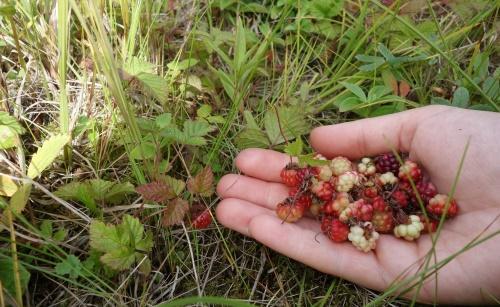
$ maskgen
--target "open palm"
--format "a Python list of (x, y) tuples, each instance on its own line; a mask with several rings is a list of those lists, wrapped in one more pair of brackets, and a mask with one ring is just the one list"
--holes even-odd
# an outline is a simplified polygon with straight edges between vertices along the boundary
[[(449, 193), (452, 187), (468, 141), (469, 146), (456, 188), (455, 198), (461, 209), (457, 217), (445, 223), (436, 246), (436, 254), (438, 262), (461, 249), (482, 232), (486, 235), (500, 230), (500, 221), (496, 219), (500, 214), (500, 144), (496, 132), (500, 130), (500, 115), (488, 112), (472, 111), (437, 106), (423, 108), (388, 116), (317, 128), (311, 132), (311, 143), (315, 150), (329, 158), (340, 155), (353, 159), (388, 152), (393, 148), (410, 153), (410, 158), (422, 165), (440, 192)], [(348, 243), (334, 243), (320, 233), (320, 223), (312, 218), (304, 218), (295, 224), (283, 223), (274, 213), (275, 205), (287, 196), (288, 188), (282, 184), (279, 176), (280, 170), (291, 160), (288, 156), (274, 151), (249, 148), (238, 155), (235, 164), (244, 175), (230, 174), (222, 177), (217, 189), (222, 200), (217, 208), (217, 218), (220, 223), (241, 233), (251, 237), (277, 251), (323, 272), (342, 277), (372, 289), (384, 290), (399, 277), (413, 275), (421, 266), (423, 259), (432, 246), (431, 236), (425, 234), (416, 242), (407, 242), (390, 235), (382, 235), (374, 251), (364, 254)], [(426, 281), (418, 297), (420, 301), (460, 304), (491, 302), (493, 297), (500, 296), (500, 263), (497, 259), (500, 252), (500, 236), (495, 236), (454, 259)]]

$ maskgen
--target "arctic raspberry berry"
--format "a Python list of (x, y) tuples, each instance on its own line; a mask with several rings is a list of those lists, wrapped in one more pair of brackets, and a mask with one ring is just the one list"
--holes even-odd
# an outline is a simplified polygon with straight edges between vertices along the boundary
[(294, 200), (296, 206), (301, 207), (303, 207), (305, 211), (306, 210), (310, 208), (312, 204), (312, 197), (310, 193), (308, 192), (306, 192), (299, 195), (297, 193), (296, 196), (292, 197), (292, 200)]
[(318, 180), (325, 181), (329, 181), (332, 177), (333, 174), (331, 169), (330, 166), (326, 165), (321, 165), (323, 166), (318, 166), (314, 167), (314, 172), (315, 176)]
[(352, 170), (352, 164), (350, 160), (344, 157), (340, 156), (338, 156), (331, 160), (330, 165), (331, 168), (334, 176), (339, 176), (347, 172)]
[[(445, 218), (451, 218), (457, 215), (458, 211), (458, 207), (457, 203), (454, 199), (450, 199), (447, 195), (442, 194), (438, 194), (430, 199), (428, 204), (426, 208), (428, 212), (432, 213), (438, 217), (440, 217), (445, 214)], [(448, 202), (448, 207), (446, 212), (446, 206)]]
[(328, 201), (332, 199), (334, 191), (333, 192), (333, 187), (330, 182), (322, 181), (320, 181), (315, 178), (312, 179), (311, 188), (310, 186), (311, 192), (315, 195), (320, 199), (326, 201)]
[(380, 196), (376, 196), (372, 201), (372, 206), (375, 212), (384, 212), (389, 211), (389, 207), (382, 197)]
[(376, 168), (371, 158), (365, 157), (366, 158), (362, 158), (361, 162), (357, 165), (357, 168), (358, 172), (366, 176), (368, 176), (372, 175), (376, 173)]
[(399, 207), (401, 208), (405, 208), (408, 206), (409, 200), (408, 195), (405, 191), (401, 190), (397, 190), (393, 192), (391, 196), (391, 200), (394, 205)]
[(348, 238), (356, 248), (364, 252), (368, 252), (371, 250), (375, 249), (376, 245), (376, 241), (378, 240), (379, 236), (378, 232), (374, 231), (371, 223), (367, 222), (363, 226), (363, 228), (357, 225), (350, 227), (350, 231), (348, 235)]
[(358, 185), (360, 182), (360, 177), (358, 173), (354, 171), (348, 171), (335, 178), (334, 182), (335, 188), (337, 192), (349, 192), (353, 187)]
[(374, 198), (378, 196), (378, 189), (375, 187), (367, 187), (363, 189), (363, 196), (370, 199)]
[(396, 157), (393, 153), (386, 153), (378, 156), (374, 159), (377, 172), (382, 173), (391, 172), (395, 174), (398, 174), (400, 165)]
[(298, 174), (298, 169), (299, 169), (298, 165), (294, 163), (290, 163), (280, 172), (280, 176), (282, 180), (283, 183), (288, 186), (293, 187), (300, 185), (301, 181), (301, 179), (299, 175)]
[(383, 233), (388, 233), (392, 231), (393, 227), (393, 217), (392, 212), (386, 211), (375, 211), (373, 214), (372, 220), (371, 220), (375, 230), (378, 232)]
[(339, 216), (341, 213), (343, 211), (349, 206), (350, 202), (348, 193), (343, 192), (337, 194), (335, 200), (329, 203), (331, 210), (330, 210), (334, 215)]
[(398, 181), (397, 177), (391, 172), (387, 172), (382, 174), (378, 177), (378, 181), (380, 185), (385, 186), (391, 186), (395, 185)]
[(326, 236), (335, 242), (343, 242), (347, 240), (348, 236), (350, 230), (348, 225), (335, 218), (327, 216), (322, 221), (321, 225), (321, 229)]
[(434, 233), (437, 229), (439, 224), (439, 220), (436, 220), (429, 216), (428, 215), (427, 220), (423, 214), (419, 214), (420, 221), (423, 223), (424, 227), (424, 228), (422, 231), (422, 233)]
[(426, 178), (425, 177), (417, 183), (416, 184), (416, 188), (420, 196), (425, 204), (427, 204), (431, 198), (433, 198), (437, 193), (437, 189), (432, 182), (431, 182)]
[(303, 216), (304, 212), (304, 207), (300, 206), (296, 206), (296, 205), (291, 203), (289, 199), (286, 199), (286, 200), (278, 204), (276, 208), (276, 213), (279, 218), (284, 221), (292, 223), (298, 221)]
[(411, 215), (410, 214), (409, 219), (407, 224), (401, 224), (395, 227), (394, 230), (394, 235), (399, 238), (404, 238), (405, 240), (412, 241), (418, 238), (419, 238), (421, 233), (424, 228), (424, 224), (420, 221), (420, 218), (416, 215)]
[(209, 209), (207, 207), (206, 209), (200, 212), (193, 212), (191, 218), (191, 224), (193, 228), (198, 229), (204, 229), (208, 227), (211, 223), (212, 221), (212, 217)]
[(415, 183), (419, 181), (422, 175), (421, 169), (419, 168), (418, 164), (410, 160), (406, 160), (403, 165), (399, 168), (399, 171), (398, 176), (401, 180), (408, 181), (411, 179)]
[(339, 218), (342, 222), (347, 222), (351, 217), (359, 221), (369, 221), (372, 219), (373, 211), (373, 206), (362, 199), (361, 199), (349, 204), (347, 208), (340, 213)]

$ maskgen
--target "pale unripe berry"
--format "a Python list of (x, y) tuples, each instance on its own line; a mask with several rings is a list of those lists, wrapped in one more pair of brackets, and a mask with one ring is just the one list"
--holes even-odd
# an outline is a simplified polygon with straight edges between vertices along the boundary
[(360, 173), (367, 176), (375, 174), (376, 170), (375, 164), (373, 162), (371, 158), (364, 157), (358, 165), (357, 168), (359, 173)]
[(419, 238), (422, 230), (424, 229), (424, 224), (421, 222), (419, 217), (415, 215), (410, 215), (409, 218), (409, 224), (403, 224), (399, 225), (394, 228), (394, 233), (396, 237), (400, 237), (406, 239), (404, 240), (412, 241)]
[[(379, 234), (375, 231), (372, 231), (368, 234), (367, 231), (361, 227), (356, 225), (351, 227), (349, 232), (348, 238), (357, 249), (364, 252), (368, 252), (376, 248), (376, 242), (379, 238)], [(365, 223), (365, 226), (371, 226), (371, 223)]]
[(352, 170), (352, 164), (350, 160), (344, 157), (340, 156), (337, 157), (331, 160), (330, 166), (334, 175), (337, 176), (341, 175), (347, 172)]
[(379, 180), (382, 185), (393, 185), (397, 183), (398, 182), (398, 178), (391, 172), (387, 172), (379, 176)]
[(358, 173), (353, 171), (349, 171), (342, 174), (335, 179), (335, 188), (337, 192), (349, 192), (352, 188), (360, 183), (360, 177)]

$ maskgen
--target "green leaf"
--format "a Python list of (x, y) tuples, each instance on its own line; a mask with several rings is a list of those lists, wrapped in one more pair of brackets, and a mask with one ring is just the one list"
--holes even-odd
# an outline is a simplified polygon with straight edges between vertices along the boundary
[(39, 176), (55, 159), (60, 153), (63, 147), (69, 142), (70, 138), (68, 135), (54, 135), (44, 142), (42, 146), (37, 151), (33, 156), (30, 165), (29, 165), (27, 174), (29, 178), (33, 179)]
[(392, 92), (392, 89), (387, 87), (384, 85), (378, 85), (380, 86), (375, 86), (370, 89), (368, 93), (367, 101), (369, 102), (373, 102), (386, 95)]
[(167, 67), (172, 70), (182, 71), (194, 66), (200, 61), (194, 58), (190, 58), (179, 61), (173, 61), (167, 64)]
[(239, 71), (243, 66), (247, 58), (246, 55), (247, 52), (246, 47), (245, 29), (244, 28), (240, 17), (238, 15), (236, 23), (236, 36), (234, 50), (234, 64), (235, 70)]
[(105, 196), (105, 201), (110, 203), (113, 204), (118, 204), (122, 202), (126, 197), (126, 196), (135, 192), (134, 184), (133, 186), (130, 182), (124, 182), (122, 183), (114, 183), (114, 185), (107, 192)]
[(64, 229), (59, 229), (59, 230), (55, 232), (53, 236), (53, 240), (57, 242), (61, 242), (65, 239), (67, 235), (67, 231)]
[(235, 87), (233, 82), (229, 76), (224, 72), (220, 70), (217, 70), (216, 72), (223, 86), (226, 93), (231, 100), (235, 100)]
[(171, 187), (173, 195), (169, 195), (169, 199), (173, 198), (177, 196), (180, 196), (184, 190), (186, 185), (184, 181), (177, 179), (174, 178), (170, 176), (165, 176), (161, 179), (167, 184)]
[(207, 104), (202, 104), (197, 110), (197, 116), (201, 118), (205, 118), (209, 117), (212, 111), (212, 107), (211, 106)]
[(469, 106), (469, 93), (467, 89), (463, 87), (458, 87), (455, 91), (453, 95), (452, 101), (452, 105), (457, 107), (466, 108)]
[(127, 270), (136, 260), (144, 258), (144, 253), (148, 253), (151, 249), (153, 245), (151, 234), (146, 234), (143, 226), (138, 219), (129, 215), (125, 215), (121, 224), (115, 225), (107, 225), (100, 221), (93, 221), (90, 226), (90, 243), (91, 247), (103, 253), (100, 259), (103, 263), (116, 270)]
[(335, 104), (339, 109), (340, 112), (345, 112), (353, 110), (361, 104), (361, 102), (358, 97), (350, 96), (343, 99), (337, 100), (335, 103)]
[(51, 238), (53, 233), (53, 226), (52, 221), (48, 220), (43, 220), (40, 226), (40, 230), (43, 236), (48, 237), (46, 238)]
[(172, 121), (172, 115), (169, 113), (163, 113), (155, 118), (155, 121), (156, 125), (159, 129), (163, 129), (171, 125)]
[(206, 136), (210, 132), (215, 128), (204, 121), (198, 121), (186, 120), (183, 125), (183, 138), (178, 142), (188, 145), (200, 146), (206, 144), (206, 140), (202, 137)]
[(299, 165), (304, 166), (319, 166), (328, 165), (330, 161), (326, 160), (314, 159), (315, 154), (313, 153), (309, 153), (311, 154), (302, 155), (298, 156), (298, 159)]
[(483, 91), (493, 100), (496, 101), (498, 98), (500, 94), (500, 80), (496, 79), (493, 77), (488, 77), (483, 83), (482, 87)]
[(9, 127), (10, 128), (15, 132), (18, 134), (24, 134), (25, 130), (14, 117), (9, 115), (7, 112), (1, 111), (0, 112), (0, 125)]
[(148, 142), (143, 142), (135, 147), (134, 148), (130, 153), (130, 157), (135, 160), (144, 160), (153, 159), (156, 155), (157, 151), (156, 153), (157, 148), (156, 148), (155, 144)]
[(85, 183), (89, 185), (91, 193), (93, 198), (98, 201), (102, 201), (105, 199), (108, 192), (113, 185), (114, 184), (113, 182), (100, 179), (92, 179), (90, 180)]
[(362, 62), (371, 63), (381, 63), (381, 64), (385, 62), (384, 58), (377, 56), (372, 56), (366, 55), (360, 54), (362, 55), (356, 55), (355, 58), (360, 61)]
[(451, 105), (450, 101), (447, 100), (443, 98), (439, 97), (431, 97), (431, 104), (446, 105)]
[(66, 259), (59, 263), (55, 266), (55, 273), (61, 276), (69, 275), (70, 279), (75, 279), (82, 275), (82, 265), (80, 261), (76, 256), (72, 255), (68, 255)]
[(7, 17), (11, 17), (15, 15), (16, 11), (16, 10), (14, 5), (3, 5), (1, 6), (0, 7), (0, 16)]
[(13, 179), (12, 179), (6, 175), (2, 174), (0, 174), (0, 196), (4, 196), (11, 197), (18, 190), (18, 186)]
[(31, 184), (23, 184), (13, 195), (10, 200), (9, 206), (13, 213), (18, 214), (20, 214), (24, 209), (27, 203), (28, 202), (32, 187)]
[[(0, 280), (4, 289), (8, 292), (14, 297), (15, 293), (15, 289), (14, 274), (12, 258), (2, 258), (0, 261)], [(30, 274), (23, 264), (18, 262), (21, 283), (21, 287), (23, 291), (26, 289), (30, 279)]]
[(388, 62), (392, 62), (395, 58), (393, 54), (391, 52), (384, 44), (380, 43), (378, 46), (378, 49), (379, 51), (383, 56), (386, 60)]
[(257, 123), (251, 112), (252, 111), (245, 110), (243, 113), (243, 114), (247, 127), (251, 129), (255, 129), (260, 130), (260, 128)]
[(168, 86), (168, 82), (162, 77), (155, 74), (147, 73), (139, 73), (136, 77), (142, 84), (146, 90), (162, 103), (166, 102), (168, 97), (167, 92)]
[(357, 85), (355, 84), (344, 82), (340, 82), (341, 86), (342, 85), (352, 93), (358, 97), (362, 102), (366, 102), (367, 101), (367, 97), (366, 96), (362, 89)]
[(241, 149), (250, 148), (269, 148), (270, 146), (269, 140), (264, 132), (260, 129), (246, 128), (239, 133), (236, 137), (235, 142), (236, 146)]
[(299, 136), (295, 141), (290, 143), (285, 146), (284, 151), (284, 152), (293, 157), (296, 157), (302, 154), (303, 148), (303, 143), (301, 138)]
[(305, 117), (306, 113), (303, 107), (299, 106), (294, 106), (292, 107), (280, 107), (268, 110), (265, 115), (264, 122), (266, 133), (272, 145), (282, 144), (286, 140), (284, 139), (291, 140), (301, 135), (308, 133), (310, 129), (310, 126)]
[(136, 76), (141, 73), (147, 73), (154, 74), (155, 72), (155, 65), (151, 63), (134, 56), (130, 58), (130, 59), (124, 66), (125, 71), (129, 74), (133, 76)]
[(7, 149), (12, 148), (17, 146), (18, 142), (18, 134), (11, 128), (7, 126), (1, 125), (0, 126), (0, 149)]

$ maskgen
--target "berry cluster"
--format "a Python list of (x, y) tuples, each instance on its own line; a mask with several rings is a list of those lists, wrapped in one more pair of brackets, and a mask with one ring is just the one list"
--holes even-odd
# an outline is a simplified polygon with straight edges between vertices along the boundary
[(289, 196), (276, 206), (276, 213), (285, 222), (296, 222), (308, 212), (321, 220), (321, 231), (334, 242), (343, 242), (348, 240), (361, 251), (368, 252), (375, 248), (379, 233), (393, 233), (396, 237), (411, 241), (419, 238), (421, 234), (435, 231), (442, 216), (447, 219), (458, 215), (458, 206), (456, 201), (443, 194), (439, 194), (435, 186), (422, 171), (418, 164), (406, 158), (401, 166), (394, 154), (386, 153), (373, 158), (366, 157), (355, 163), (344, 157), (336, 157), (329, 161), (318, 153), (314, 159), (325, 161), (316, 166), (299, 167), (296, 163), (289, 163), (281, 172), (280, 176), (284, 184), (290, 187)]

